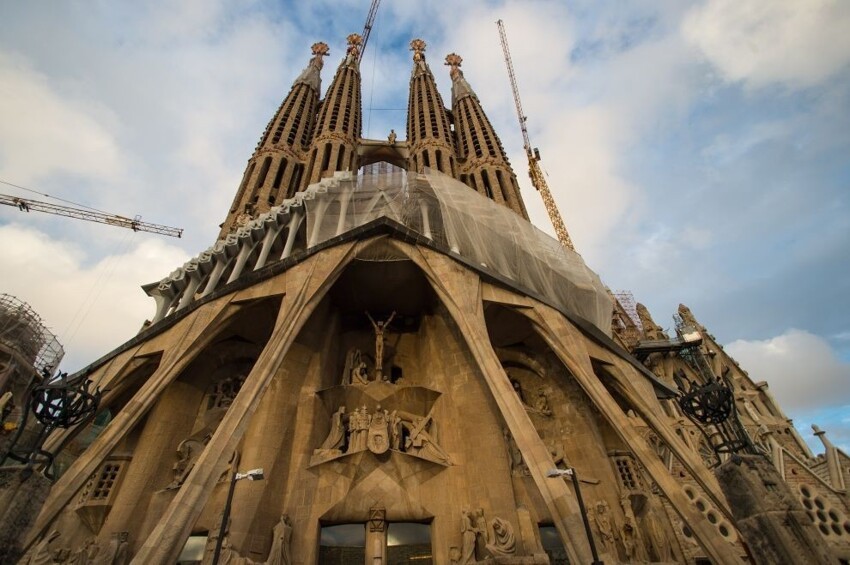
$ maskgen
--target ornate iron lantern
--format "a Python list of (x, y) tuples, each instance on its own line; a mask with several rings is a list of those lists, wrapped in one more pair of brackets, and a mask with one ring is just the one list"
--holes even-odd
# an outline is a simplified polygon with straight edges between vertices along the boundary
[(703, 383), (687, 379), (683, 371), (680, 369), (673, 375), (679, 390), (678, 404), (687, 417), (696, 424), (705, 437), (714, 451), (719, 464), (721, 454), (747, 453), (754, 454), (760, 453), (756, 448), (741, 424), (737, 416), (734, 395), (731, 387), (723, 377), (715, 377)]
[[(45, 441), (56, 428), (66, 429), (85, 421), (96, 414), (102, 393), (99, 388), (90, 393), (91, 382), (86, 377), (69, 381), (67, 373), (59, 373), (53, 378), (45, 369), (42, 382), (32, 387), (27, 399), (27, 405), (17, 432), (6, 453), (0, 458), (0, 462), (10, 459), (22, 463), (24, 473), (32, 473), (35, 468), (41, 466), (47, 478), (54, 479), (52, 470), (54, 455), (42, 448)], [(33, 429), (27, 425), (30, 414), (34, 416), (40, 425), (35, 438), (25, 442), (26, 446), (20, 446), (25, 433), (31, 434)]]

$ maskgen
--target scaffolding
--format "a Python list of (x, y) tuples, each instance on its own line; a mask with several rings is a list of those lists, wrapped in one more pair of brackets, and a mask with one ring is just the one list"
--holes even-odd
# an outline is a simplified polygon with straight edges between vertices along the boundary
[(619, 290), (621, 291), (611, 292), (614, 297), (619, 303), (625, 312), (640, 332), (643, 331), (643, 327), (637, 312), (635, 299), (631, 291), (625, 290)]
[(19, 355), (21, 360), (32, 366), (39, 373), (46, 372), (52, 374), (58, 366), (64, 355), (64, 350), (57, 338), (45, 325), (40, 317), (30, 305), (9, 294), (0, 294), (0, 344), (8, 348)]

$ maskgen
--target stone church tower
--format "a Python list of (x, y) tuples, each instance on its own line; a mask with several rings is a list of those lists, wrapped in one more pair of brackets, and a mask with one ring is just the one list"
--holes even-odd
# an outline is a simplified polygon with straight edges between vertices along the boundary
[[(415, 39), (405, 140), (361, 138), (359, 36), (354, 34), (322, 100), (320, 74), (328, 45), (314, 43), (312, 58), (273, 117), (250, 160), (216, 243), (162, 280), (142, 287), (155, 300), (156, 312), (141, 333), (79, 373), (103, 389), (101, 408), (111, 419), (57, 480), (23, 546), (35, 562), (175, 563), (247, 563), (438, 563), (759, 563), (761, 531), (778, 531), (775, 547), (795, 536), (788, 554), (821, 563), (850, 555), (849, 459), (825, 439), (826, 457), (814, 457), (762, 383), (753, 381), (683, 306), (675, 334), (668, 335), (641, 306), (631, 316), (579, 257), (530, 225), (511, 165), (477, 97), (460, 68), (460, 55), (446, 57), (452, 79), (452, 109), (446, 109), (425, 57), (425, 42)], [(728, 380), (747, 440), (760, 453), (750, 493), (763, 493), (748, 515), (711, 468), (740, 460), (717, 454), (720, 431), (695, 425), (677, 404), (678, 382), (707, 383)], [(44, 448), (58, 451), (91, 428), (84, 425), (51, 435)], [(794, 532), (771, 529), (779, 519)]]

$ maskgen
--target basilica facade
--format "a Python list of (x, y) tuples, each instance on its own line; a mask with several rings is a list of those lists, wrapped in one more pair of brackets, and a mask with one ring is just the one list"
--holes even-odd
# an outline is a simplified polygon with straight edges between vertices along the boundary
[[(850, 509), (846, 494), (850, 462), (818, 429), (826, 454), (815, 457), (771, 395), (767, 383), (755, 381), (727, 354), (685, 305), (679, 309), (676, 328), (667, 334), (640, 304), (632, 311), (611, 293), (581, 257), (530, 225), (513, 168), (455, 53), (444, 58), (452, 83), (450, 106), (444, 103), (427, 58), (425, 41), (413, 40), (406, 139), (369, 140), (361, 137), (360, 37), (354, 33), (325, 93), (320, 76), (329, 47), (320, 42), (260, 138), (214, 245), (160, 281), (143, 286), (156, 310), (139, 334), (80, 373), (103, 389), (101, 408), (110, 418), (58, 478), (24, 542), (24, 562), (113, 563), (506, 563), (759, 563), (748, 520), (714, 471), (733, 455), (718, 450), (720, 433), (687, 417), (680, 404), (681, 383), (727, 382), (745, 443), (781, 480), (782, 492), (765, 487), (764, 510), (792, 517), (825, 562), (850, 559)], [(59, 452), (87, 430), (84, 426), (54, 433), (45, 446)]]

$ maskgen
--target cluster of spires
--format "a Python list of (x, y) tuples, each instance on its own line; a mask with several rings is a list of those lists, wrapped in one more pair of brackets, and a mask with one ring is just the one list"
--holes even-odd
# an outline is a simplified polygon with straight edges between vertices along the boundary
[(446, 108), (425, 58), (426, 43), (419, 38), (409, 42), (414, 62), (410, 82), (405, 142), (396, 142), (393, 134), (387, 143), (362, 139), (361, 82), (359, 60), (362, 38), (357, 33), (347, 36), (347, 50), (324, 97), (320, 99), (323, 58), (331, 53), (326, 42), (312, 44), (312, 58), (298, 77), (264, 132), (248, 164), (238, 191), (221, 229), (220, 237), (224, 237), (249, 220), (337, 171), (353, 171), (377, 161), (386, 161), (412, 172), (421, 172), (427, 168), (449, 175), (527, 219), (527, 214), (514, 173), (500, 141), (461, 69), (462, 58), (453, 52), (445, 60), (452, 79), (452, 107)]

